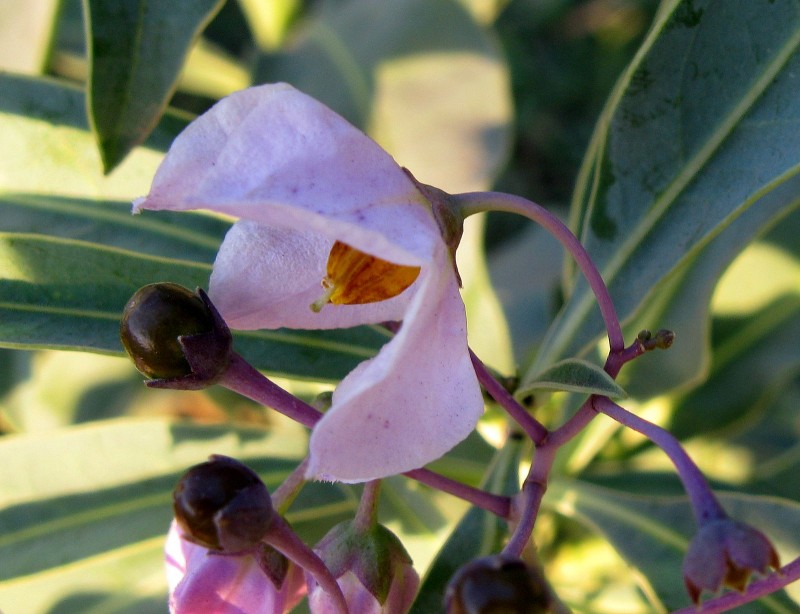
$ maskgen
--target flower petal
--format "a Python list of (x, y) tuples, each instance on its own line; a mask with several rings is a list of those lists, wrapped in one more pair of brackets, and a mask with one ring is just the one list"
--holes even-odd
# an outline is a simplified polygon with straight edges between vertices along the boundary
[(310, 443), (309, 477), (347, 482), (357, 482), (380, 478), (420, 467), (440, 457), (467, 436), (473, 429), (483, 410), (483, 400), (466, 346), (466, 317), (455, 277), (449, 263), (446, 248), (442, 246), (420, 284), (405, 316), (403, 326), (395, 337), (383, 347), (377, 356), (359, 365), (340, 384), (334, 393), (331, 408), (313, 430)]
[(326, 263), (334, 240), (314, 232), (271, 227), (263, 224), (247, 221), (238, 221), (228, 232), (218, 253), (211, 276), (209, 295), (230, 328), (241, 330), (284, 327), (293, 328), (322, 329), (346, 327), (401, 319), (419, 281), (399, 295), (388, 300), (362, 305), (325, 305), (319, 313), (312, 312), (310, 305), (324, 292), (321, 283), (326, 273)]
[(428, 203), (395, 161), (370, 138), (319, 102), (285, 84), (271, 84), (247, 89), (226, 97), (188, 126), (173, 144), (157, 172), (149, 196), (136, 202), (133, 209), (208, 209), (275, 226), (300, 228), (345, 236), (349, 245), (398, 264), (420, 265), (428, 259), (440, 237)]
[(181, 538), (177, 525), (173, 522), (167, 538), (166, 551), (167, 576), (170, 589), (170, 613), (175, 614), (195, 614), (199, 612), (206, 614), (282, 614), (300, 599), (303, 585), (303, 573), (301, 568), (292, 565), (280, 590), (276, 589), (251, 555), (236, 556), (215, 554), (203, 547), (189, 542)]

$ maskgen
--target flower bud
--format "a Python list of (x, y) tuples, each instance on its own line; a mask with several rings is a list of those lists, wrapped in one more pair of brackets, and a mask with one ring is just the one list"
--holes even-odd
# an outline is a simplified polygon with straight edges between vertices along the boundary
[(120, 329), (121, 342), (139, 371), (148, 377), (160, 381), (181, 382), (171, 387), (188, 388), (202, 388), (214, 382), (224, 371), (230, 359), (232, 340), (228, 329), (202, 290), (194, 293), (179, 285), (172, 283), (156, 283), (142, 287), (130, 299), (124, 309)]
[(231, 458), (214, 455), (209, 461), (192, 467), (182, 478), (173, 492), (173, 507), (176, 520), (183, 532), (185, 538), (209, 549), (229, 553), (235, 553), (251, 550), (256, 547), (269, 529), (274, 514), (269, 493), (257, 474), (241, 463)]
[(549, 588), (543, 578), (532, 570), (520, 559), (504, 555), (495, 555), (481, 558), (471, 562), (460, 569), (452, 578), (447, 588), (445, 596), (445, 609), (448, 614), (490, 614), (504, 612), (514, 612), (520, 614), (545, 614), (551, 611), (551, 601)]
[[(405, 614), (411, 607), (416, 596), (420, 578), (413, 568), (411, 559), (399, 539), (390, 531), (381, 525), (377, 525), (365, 531), (350, 520), (335, 526), (314, 548), (336, 579), (351, 612), (361, 614)], [(311, 576), (307, 575), (310, 608), (313, 614), (325, 614), (338, 612), (330, 594), (325, 592)]]
[(704, 589), (716, 594), (724, 585), (739, 591), (744, 590), (752, 573), (766, 573), (770, 568), (778, 569), (780, 565), (777, 552), (764, 534), (746, 524), (725, 517), (707, 522), (699, 530), (691, 542), (683, 563), (684, 581), (688, 592), (694, 603), (698, 603)]

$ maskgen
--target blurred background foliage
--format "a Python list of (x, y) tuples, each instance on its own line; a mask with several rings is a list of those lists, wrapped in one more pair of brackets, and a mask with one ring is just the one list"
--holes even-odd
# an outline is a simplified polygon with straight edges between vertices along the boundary
[[(144, 193), (165, 147), (187, 122), (220, 97), (254, 83), (286, 80), (318, 98), (370, 133), (421, 180), (455, 192), (493, 188), (535, 200), (579, 227), (581, 165), (604, 105), (660, 12), (676, 7), (696, 15), (694, 4), (648, 0), (227, 0), (178, 3), (6, 0), (0, 6), (0, 215), (0, 346), (0, 393), (0, 608), (7, 614), (79, 612), (164, 612), (166, 590), (161, 565), (162, 537), (170, 520), (169, 493), (182, 470), (213, 452), (234, 455), (254, 466), (273, 488), (305, 452), (305, 432), (225, 390), (190, 393), (148, 390), (120, 351), (113, 314), (136, 287), (163, 275), (188, 285), (203, 284), (228, 221), (189, 214), (128, 216), (129, 200)], [(631, 395), (625, 406), (668, 427), (681, 439), (742, 519), (755, 522), (774, 538), (785, 560), (797, 555), (800, 446), (800, 277), (797, 196), (781, 215), (737, 231), (750, 246), (739, 255), (725, 252), (727, 238), (662, 282), (664, 301), (649, 302), (630, 326), (674, 327), (692, 360), (642, 359), (621, 381)], [(561, 454), (536, 535), (550, 581), (574, 611), (603, 614), (664, 612), (686, 604), (679, 563), (691, 531), (685, 502), (679, 485), (663, 456), (639, 436), (600, 419)], [(558, 244), (531, 224), (502, 213), (470, 223), (459, 255), (473, 347), (503, 375), (523, 375), (569, 291), (569, 272)], [(382, 519), (402, 537), (421, 571), (432, 569), (416, 611), (428, 613), (452, 567), (502, 538), (499, 526), (453, 499), (399, 478), (384, 488)], [(386, 340), (373, 330), (320, 335), (252, 334), (237, 338), (239, 351), (299, 395), (313, 399)], [(503, 447), (503, 422), (491, 407), (479, 432), (432, 467), (464, 481), (510, 489), (523, 450)], [(357, 488), (316, 484), (304, 490), (288, 517), (309, 544), (356, 508)], [(575, 397), (557, 393), (537, 397), (539, 414), (556, 422), (576, 404)], [(797, 612), (797, 589), (741, 611)], [(689, 295), (694, 312), (671, 308)], [(741, 493), (782, 497), (749, 499)]]

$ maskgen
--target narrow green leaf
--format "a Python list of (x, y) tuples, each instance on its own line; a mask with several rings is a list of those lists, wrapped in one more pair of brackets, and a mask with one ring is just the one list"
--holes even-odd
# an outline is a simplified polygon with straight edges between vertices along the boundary
[(539, 389), (574, 392), (588, 394), (596, 394), (613, 398), (625, 398), (628, 394), (600, 367), (583, 359), (565, 359), (554, 364), (550, 367), (537, 375), (530, 378), (530, 382), (526, 384), (526, 389), (535, 390)]
[[(631, 318), (643, 301), (674, 270), (692, 257), (743, 213), (772, 199), (772, 214), (796, 203), (796, 192), (780, 188), (800, 172), (797, 83), (800, 66), (800, 6), (792, 0), (738, 0), (723, 2), (682, 0), (670, 3), (663, 11), (636, 58), (620, 80), (600, 120), (574, 200), (573, 217), (579, 235), (609, 286), (621, 319)], [(591, 293), (580, 279), (538, 355), (533, 373), (564, 356), (582, 352), (603, 328)], [(747, 32), (748, 45), (734, 43), (729, 32)]]
[(142, 143), (157, 124), (173, 92), (189, 48), (197, 36), (221, 7), (223, 0), (186, 0), (181, 2), (163, 3), (146, 0), (84, 0), (89, 44), (90, 75), (89, 84), (89, 112), (106, 173), (110, 172), (135, 146)]
[[(682, 560), (695, 529), (688, 500), (684, 497), (664, 497), (640, 496), (578, 482), (558, 479), (550, 482), (543, 504), (568, 517), (576, 519), (601, 533), (629, 564), (645, 576), (665, 608), (671, 610), (689, 606), (691, 602), (685, 590), (682, 575)], [(773, 542), (784, 562), (788, 562), (800, 554), (800, 505), (794, 502), (768, 497), (758, 497), (740, 494), (722, 494), (720, 499), (730, 516), (762, 530)], [(786, 614), (797, 611), (798, 604), (781, 591), (736, 610), (747, 614), (775, 613)]]

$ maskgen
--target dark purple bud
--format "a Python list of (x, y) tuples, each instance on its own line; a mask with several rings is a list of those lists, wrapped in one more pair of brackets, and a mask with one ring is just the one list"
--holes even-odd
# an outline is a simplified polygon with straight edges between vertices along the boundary
[(254, 549), (265, 535), (272, 522), (274, 513), (269, 492), (256, 473), (241, 463), (231, 458), (214, 455), (208, 461), (192, 467), (181, 479), (173, 493), (173, 506), (176, 520), (184, 534), (185, 538), (209, 549), (229, 553), (238, 553)]
[(683, 567), (685, 585), (690, 596), (695, 603), (699, 603), (703, 589), (715, 593), (724, 586), (741, 591), (745, 589), (752, 573), (765, 574), (770, 568), (778, 569), (780, 565), (777, 552), (764, 534), (746, 524), (727, 518), (711, 520), (702, 526), (692, 541), (685, 557)]
[(149, 383), (154, 386), (193, 389), (202, 388), (211, 384), (225, 371), (230, 361), (232, 340), (228, 329), (202, 290), (195, 293), (175, 283), (157, 283), (144, 286), (135, 293), (124, 308), (120, 331), (122, 344), (139, 371), (157, 381)]
[(545, 614), (551, 611), (552, 601), (547, 583), (539, 573), (528, 566), (520, 559), (504, 555), (496, 555), (478, 559), (464, 566), (454, 575), (449, 584), (445, 596), (445, 609), (448, 614), (498, 614), (506, 612), (514, 612), (520, 614)]

